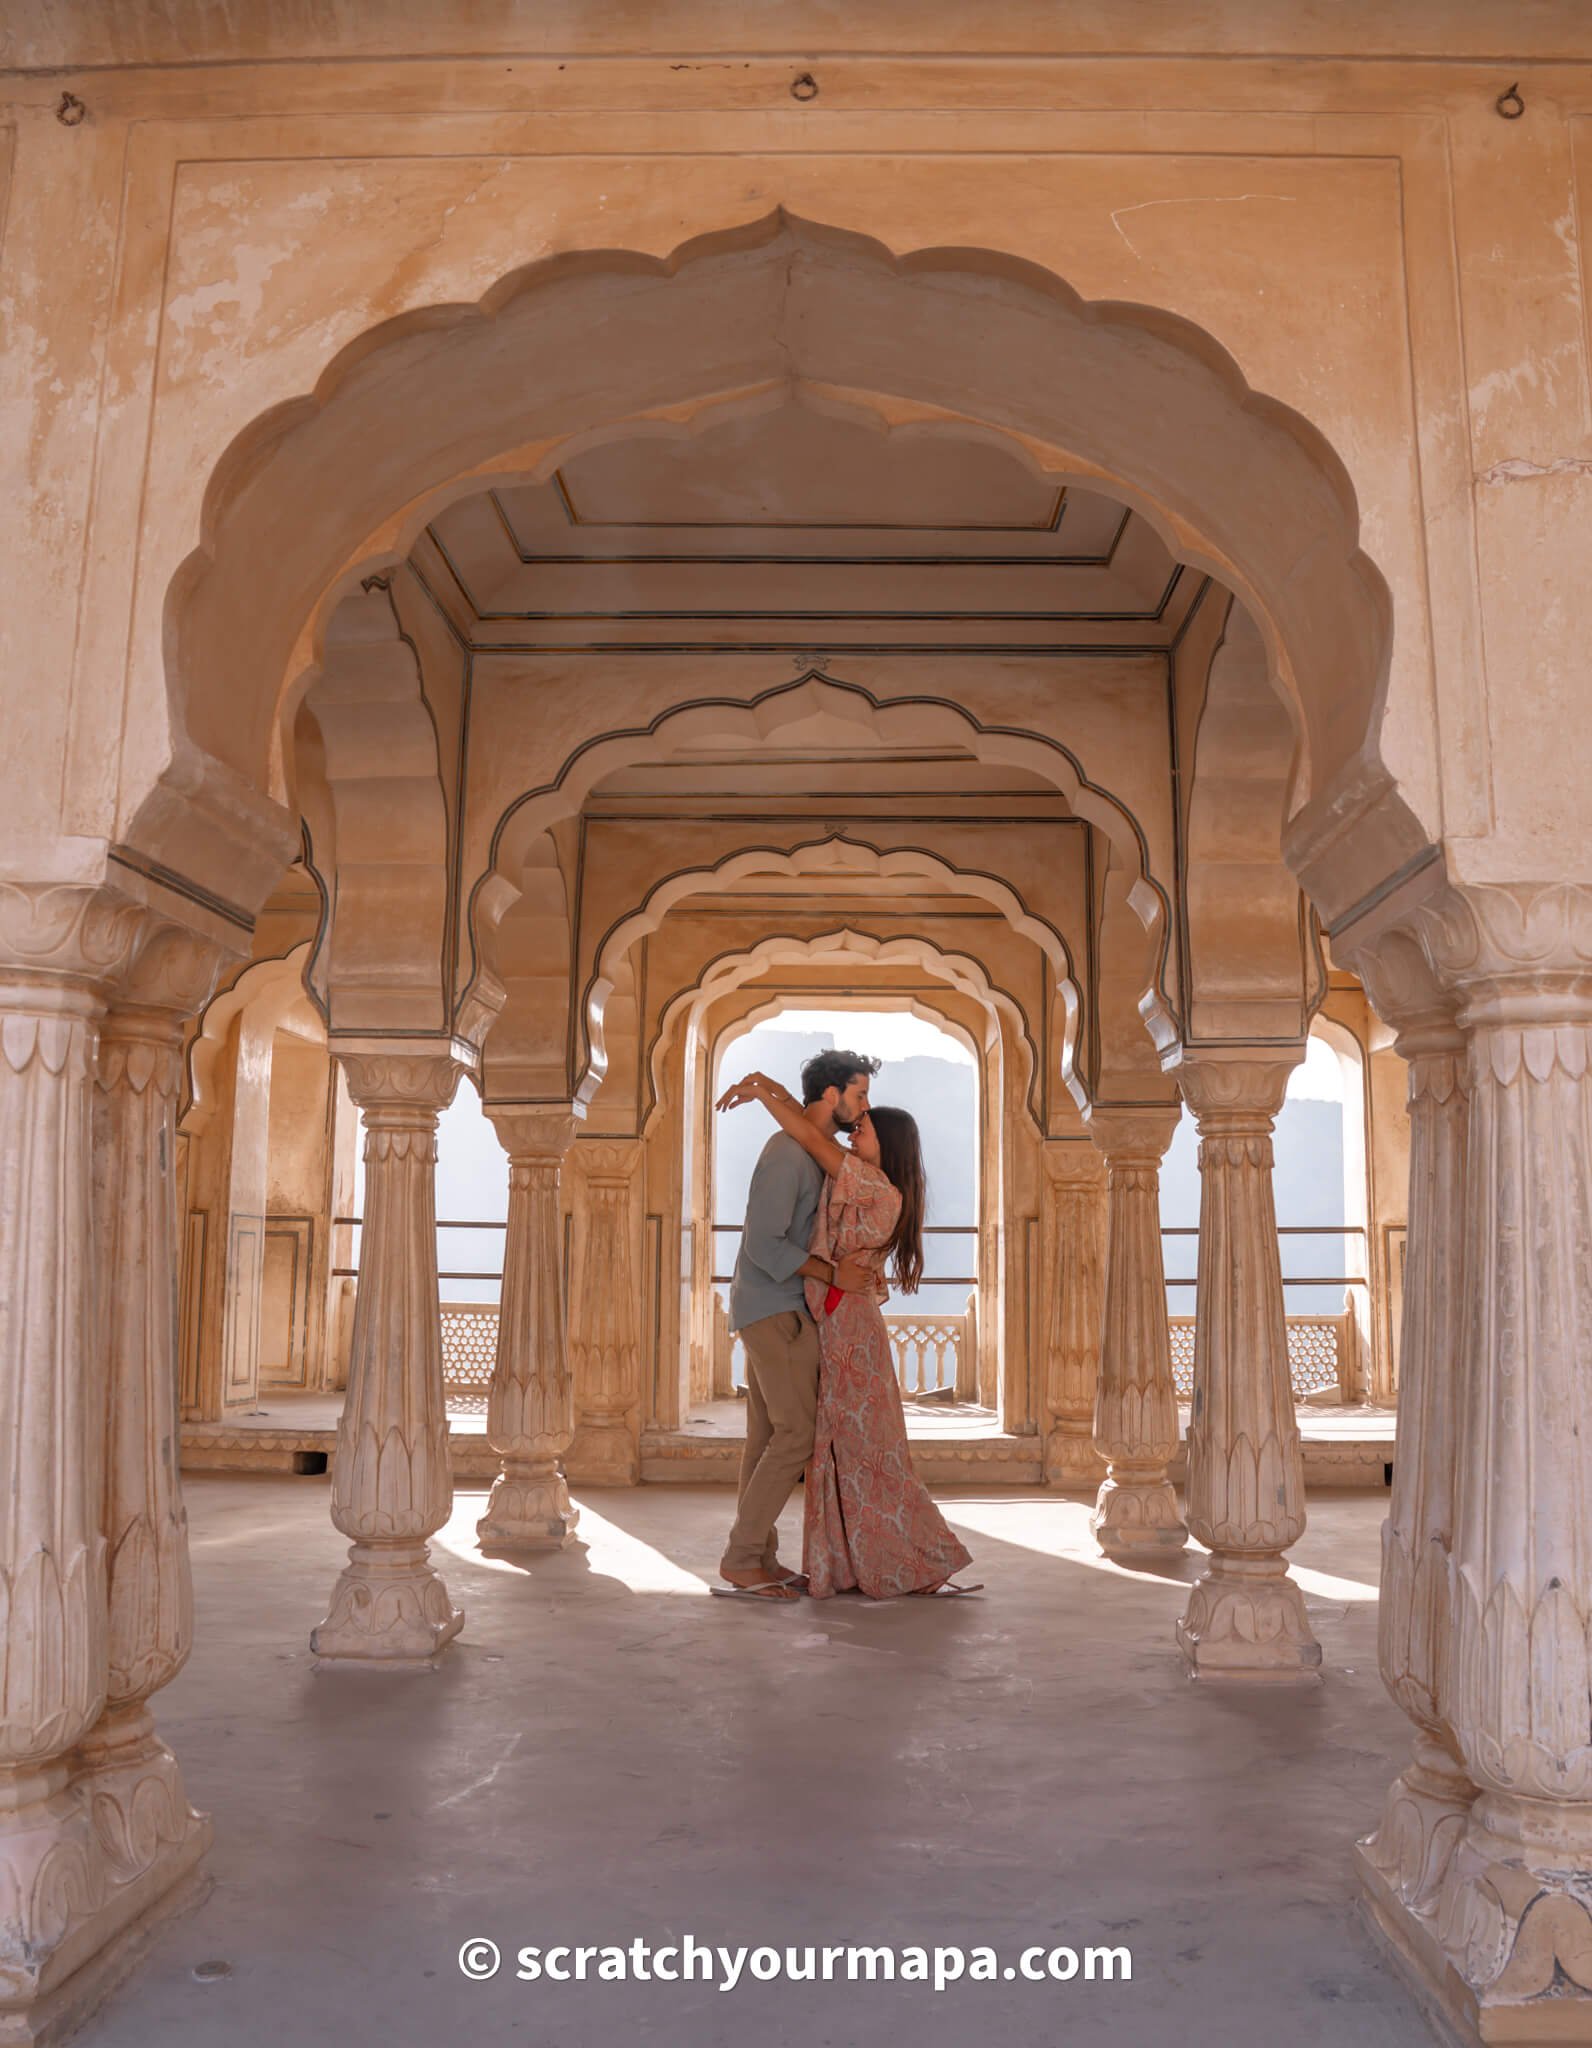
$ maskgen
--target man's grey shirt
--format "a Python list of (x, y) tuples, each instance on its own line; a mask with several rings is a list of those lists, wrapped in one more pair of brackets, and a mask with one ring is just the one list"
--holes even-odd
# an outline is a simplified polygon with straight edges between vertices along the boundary
[(730, 1290), (729, 1320), (732, 1333), (774, 1314), (805, 1308), (804, 1284), (797, 1272), (808, 1256), (824, 1177), (816, 1162), (797, 1140), (781, 1130), (768, 1140), (755, 1166), (750, 1185), (745, 1223)]

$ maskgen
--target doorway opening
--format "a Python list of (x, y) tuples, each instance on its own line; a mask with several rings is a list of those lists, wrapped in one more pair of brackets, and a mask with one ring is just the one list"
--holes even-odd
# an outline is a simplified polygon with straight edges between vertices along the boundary
[[(801, 1066), (818, 1052), (848, 1048), (883, 1062), (871, 1090), (874, 1103), (905, 1109), (917, 1119), (923, 1145), (928, 1186), (924, 1281), (913, 1296), (893, 1289), (883, 1306), (911, 1434), (976, 1433), (1000, 1428), (998, 1410), (980, 1403), (980, 1291), (989, 1266), (981, 1255), (985, 1148), (980, 1140), (985, 1091), (982, 1059), (965, 1036), (918, 1009), (869, 1008), (861, 997), (855, 1006), (794, 1002), (721, 1037), (711, 1067), (711, 1101), (749, 1072), (764, 1071), (799, 1093)], [(707, 1176), (712, 1293), (710, 1399), (693, 1403), (693, 1419), (738, 1421), (745, 1380), (744, 1349), (728, 1322), (728, 1295), (753, 1169), (773, 1127), (764, 1113), (753, 1105), (713, 1118)]]

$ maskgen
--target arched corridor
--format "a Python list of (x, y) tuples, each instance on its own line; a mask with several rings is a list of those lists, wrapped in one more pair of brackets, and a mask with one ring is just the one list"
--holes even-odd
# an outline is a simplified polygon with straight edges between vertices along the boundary
[[(429, 1801), (443, 1870), (462, 1854), (453, 1815), (526, 1755), (569, 1770), (538, 1844), (589, 1920), (631, 1778), (660, 1845), (723, 1829), (730, 1784), (774, 1824), (740, 1735), (717, 1778), (705, 1735), (773, 1689), (840, 1717), (847, 1755), (815, 1806), (873, 1814), (889, 1853), (844, 1874), (846, 1912), (919, 1841), (975, 1922), (1021, 1894), (1055, 1928), (1043, 1850), (1078, 1799), (1104, 1901), (1112, 1840), (1139, 1890), (1100, 1929), (1165, 1909), (1189, 1963), (1231, 1950), (1149, 1870), (1151, 1789), (1181, 1784), (1185, 1896), (1203, 1844), (1238, 1826), (1234, 1908), (1357, 1897), (1385, 1950), (1469, 2039), (1592, 2039), (1592, 1493), (1584, 1482), (1589, 924), (1581, 875), (1588, 738), (1568, 595), (1514, 616), (1522, 532), (1573, 531), (1583, 479), (1473, 295), (1497, 151), (1537, 150), (1498, 185), (1571, 222), (1580, 59), (1543, 124), (1473, 136), (1494, 85), (1411, 57), (1411, 105), (1350, 106), (1319, 50), (1299, 90), (1238, 70), (1230, 141), (1102, 80), (1097, 142), (1074, 105), (1019, 107), (1011, 55), (894, 56), (852, 101), (804, 71), (769, 113), (758, 53), (639, 76), (582, 21), (564, 58), (411, 50), (413, 104), (379, 64), (368, 108), (293, 66), (216, 66), (213, 103), (120, 45), (58, 105), (26, 68), (1, 158), (0, 262), (65, 364), (73, 322), (33, 275), (75, 190), (98, 279), (67, 415), (41, 375), (17, 402), (28, 510), (15, 545), (48, 658), (19, 660), (0, 857), (0, 1450), (11, 1514), (1, 1554), (0, 2039), (59, 2038), (98, 2002), (212, 1852), (186, 1776), (228, 1676), (196, 1637), (184, 1466), (211, 1627), (235, 1544), (249, 1681), (295, 1722), (291, 1825), (339, 1795), (351, 1713), (414, 1755), (404, 1857)], [(916, 1468), (980, 1558), (984, 1604), (886, 1614), (804, 1597), (734, 1658), (735, 1603), (700, 1600), (746, 1432), (740, 1353), (722, 1303), (755, 1140), (714, 1120), (733, 1063), (801, 1017), (888, 1040), (874, 1104), (911, 1096), (937, 1185), (926, 1290), (885, 1313)], [(518, 1780), (488, 1832), (479, 1896), (505, 1898)], [(1391, 2044), (1403, 2014), (1365, 1958), (1339, 1975)], [(1569, 226), (1538, 253), (1531, 304), (1569, 303)], [(1283, 2029), (1276, 2012), (1235, 1999), (1195, 2039)], [(691, 1847), (692, 1897), (722, 1915), (730, 1895)], [(1565, 494), (1515, 530), (1524, 482)], [(800, 1833), (792, 1862), (815, 1884), (822, 1834)], [(913, 1802), (964, 1802), (955, 1840)], [(945, 1703), (916, 1722), (907, 1671)], [(1337, 1890), (1300, 1875), (1330, 1844)]]

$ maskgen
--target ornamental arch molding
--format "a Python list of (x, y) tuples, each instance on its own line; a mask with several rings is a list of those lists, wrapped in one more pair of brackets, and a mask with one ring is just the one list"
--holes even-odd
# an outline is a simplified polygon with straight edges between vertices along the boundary
[[(339, 352), (311, 390), (267, 410), (224, 453), (207, 488), (194, 547), (168, 587), (164, 629), (171, 762), (161, 783), (132, 790), (127, 838), (158, 857), (179, 830), (172, 814), (205, 809), (206, 789), (281, 791), (280, 724), (295, 678), (317, 660), (330, 612), (363, 576), (399, 562), (441, 500), (490, 478), (530, 474), (575, 435), (779, 393), (873, 408), (895, 423), (936, 418), (1017, 441), (1044, 470), (1088, 480), (1143, 514), (1178, 556), (1235, 591), (1255, 620), (1298, 738), (1288, 852), (1297, 869), (1336, 847), (1332, 889), (1350, 897), (1427, 841), (1381, 764), (1377, 741), (1391, 649), (1390, 593), (1359, 544), (1356, 496), (1339, 457), (1305, 418), (1247, 385), (1233, 360), (1206, 331), (1154, 307), (1084, 301), (1051, 272), (983, 248), (894, 252), (866, 236), (776, 213), (688, 242), (665, 258), (618, 250), (564, 252), (501, 279), (477, 303), (426, 305), (370, 330)], [(1346, 821), (1382, 810), (1375, 877), (1357, 873)], [(237, 618), (253, 628), (240, 648)]]
[[(962, 1025), (920, 998), (908, 998), (888, 989), (872, 992), (860, 984), (852, 1001), (932, 1013), (929, 1020), (961, 1041), (976, 1058), (988, 1058), (1000, 1043), (1002, 1021), (1008, 1027), (1008, 1043), (1021, 1050), (1018, 1092), (1033, 1117), (1032, 1095), (1039, 1059), (1028, 1020), (1016, 999), (992, 979), (985, 964), (965, 952), (950, 952), (924, 936), (885, 939), (849, 924), (812, 938), (778, 933), (712, 961), (693, 986), (679, 990), (664, 1007), (646, 1052), (647, 1096), (642, 1135), (652, 1128), (662, 1095), (664, 1067), (678, 1033), (698, 1026), (715, 1003), (780, 966), (851, 966), (861, 969), (912, 966), (980, 1005), (989, 1020), (983, 1045), (975, 1044)], [(713, 1058), (757, 1023), (810, 999), (777, 993), (720, 1033), (714, 1041)], [(832, 997), (815, 993), (810, 1000), (832, 1008)]]
[[(720, 1062), (728, 1049), (762, 1023), (773, 1021), (822, 1000), (823, 1006), (830, 1010), (867, 1009), (870, 1005), (866, 999), (849, 999), (844, 1002), (818, 988), (808, 996), (786, 992), (771, 994), (714, 1035), (712, 1046), (713, 1059)], [(892, 1009), (923, 1021), (973, 1054), (975, 1059), (991, 1048), (989, 1038), (982, 1045), (972, 1032), (929, 997), (918, 995), (873, 998), (874, 1007), (884, 1002)]]
[(1303, 1035), (1326, 990), (1318, 943), (1297, 879), (1284, 862), (1282, 845), (1293, 738), (1282, 708), (1269, 686), (1265, 654), (1258, 630), (1240, 605), (1232, 603), (1208, 667), (1195, 733), (1186, 800), (1184, 876), (1178, 980), (1188, 1044), (1295, 1042)]
[(185, 1136), (201, 1136), (211, 1125), (220, 1106), (216, 1090), (216, 1072), (234, 1022), (248, 1011), (273, 1028), (300, 1004), (313, 1016), (305, 979), (312, 959), (313, 942), (306, 939), (282, 956), (252, 962), (226, 987), (216, 994), (204, 1009), (187, 1050), (187, 1095), (179, 1127)]
[[(732, 756), (799, 739), (880, 747), (939, 743), (963, 749), (976, 760), (1031, 771), (1058, 789), (1075, 815), (1101, 832), (1123, 874), (1122, 897), (1146, 933), (1141, 1006), (1153, 1035), (1172, 1039), (1178, 1030), (1164, 976), (1172, 937), (1168, 894), (1151, 870), (1149, 843), (1137, 817), (1113, 793), (1091, 780), (1077, 756), (1064, 743), (1028, 730), (982, 725), (971, 712), (944, 698), (911, 696), (882, 700), (862, 686), (811, 669), (802, 676), (751, 698), (704, 698), (672, 706), (646, 725), (589, 739), (570, 756), (554, 781), (522, 795), (502, 813), (491, 835), (489, 869), (475, 882), (465, 919), (471, 958), (460, 1008), (469, 1011), (478, 978), (499, 984), (514, 975), (515, 963), (503, 955), (496, 936), (521, 896), (526, 870), (546, 860), (549, 829), (574, 813), (605, 776), (642, 764), (667, 762), (673, 754), (706, 748)], [(571, 1058), (578, 1064), (591, 1043), (584, 1027)], [(1057, 976), (1077, 998), (1070, 962)]]
[(437, 715), (427, 695), (421, 662), (385, 578), (339, 604), (330, 625), (324, 657), (297, 715), (303, 747), (300, 804), (322, 823), (321, 837), (335, 886), (315, 964), (333, 1025), (344, 1030), (401, 1027), (443, 1029), (451, 1003), (450, 820)]
[[(1073, 1058), (1083, 1003), (1067, 941), (1049, 922), (1032, 914), (1016, 891), (998, 877), (961, 869), (925, 850), (880, 850), (846, 835), (831, 835), (790, 849), (746, 848), (711, 866), (682, 871), (657, 883), (639, 906), (612, 924), (596, 947), (593, 968), (581, 993), (583, 1044), (575, 1099), (589, 1102), (599, 1088), (607, 1068), (604, 1011), (627, 956), (638, 940), (657, 930), (672, 907), (702, 892), (729, 889), (744, 879), (778, 873), (814, 881), (855, 878), (924, 878), (951, 894), (985, 901), (1043, 953), (1051, 966), (1064, 1008), (1065, 1034), (1060, 1063), (1062, 1079), (1076, 1089)], [(980, 999), (985, 1001), (989, 978), (970, 960), (982, 984)]]

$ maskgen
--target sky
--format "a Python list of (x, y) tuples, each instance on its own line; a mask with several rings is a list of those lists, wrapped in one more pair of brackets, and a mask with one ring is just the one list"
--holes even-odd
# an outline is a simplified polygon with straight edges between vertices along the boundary
[[(790, 1031), (793, 1027), (817, 1035), (830, 1034), (836, 1045), (864, 1051), (887, 1062), (915, 1056), (933, 1057), (972, 1067), (973, 1053), (938, 1027), (908, 1012), (803, 1009), (786, 1011), (752, 1030)], [(725, 1059), (735, 1059), (738, 1048), (732, 1047)]]

